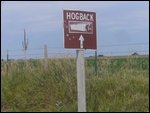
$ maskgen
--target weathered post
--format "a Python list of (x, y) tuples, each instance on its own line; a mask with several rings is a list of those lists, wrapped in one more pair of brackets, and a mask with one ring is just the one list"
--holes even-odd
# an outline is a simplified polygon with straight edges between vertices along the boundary
[(84, 49), (81, 49), (77, 50), (77, 68), (76, 66), (77, 70), (77, 85), (78, 99), (78, 112), (86, 112), (86, 97), (85, 82), (85, 73), (84, 58)]
[(95, 75), (97, 75), (97, 49), (95, 52)]
[(8, 64), (9, 58), (8, 49), (7, 51), (7, 58), (6, 62), (7, 61), (6, 66), (7, 74), (8, 72)]
[(48, 54), (47, 45), (44, 45), (44, 68), (46, 72), (48, 68)]
[(23, 49), (25, 53), (25, 61), (26, 59), (26, 53), (28, 46), (28, 39), (26, 39), (26, 33), (24, 28), (24, 41), (22, 43)]

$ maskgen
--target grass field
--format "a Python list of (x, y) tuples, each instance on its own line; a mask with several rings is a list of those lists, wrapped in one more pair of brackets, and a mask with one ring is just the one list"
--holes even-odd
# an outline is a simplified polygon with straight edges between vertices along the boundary
[[(44, 64), (43, 60), (39, 60), (27, 61), (26, 63), (22, 61), (5, 62), (1, 62), (1, 111), (22, 111), (20, 112), (27, 111), (58, 111), (62, 112), (67, 111), (77, 111), (77, 103), (76, 68), (76, 59), (54, 59), (48, 61), (48, 69), (46, 72), (44, 69)], [(87, 107), (87, 111), (98, 111), (96, 112), (109, 111), (113, 112), (122, 111), (144, 111), (149, 111), (149, 56), (145, 57), (131, 57), (117, 58), (113, 57), (107, 58), (98, 58), (97, 63), (97, 76), (95, 73), (95, 62), (94, 58), (86, 58), (85, 62), (86, 76), (86, 93)], [(6, 68), (8, 64), (8, 69)]]

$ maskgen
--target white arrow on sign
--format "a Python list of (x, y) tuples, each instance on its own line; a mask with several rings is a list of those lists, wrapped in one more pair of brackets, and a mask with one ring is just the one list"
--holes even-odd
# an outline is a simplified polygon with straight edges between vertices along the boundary
[(83, 48), (83, 43), (84, 39), (82, 35), (81, 34), (79, 39), (80, 41), (80, 48)]

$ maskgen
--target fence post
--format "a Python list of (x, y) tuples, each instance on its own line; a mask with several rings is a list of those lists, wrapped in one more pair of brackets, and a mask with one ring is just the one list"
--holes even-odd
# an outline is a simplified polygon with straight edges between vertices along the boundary
[(95, 52), (95, 75), (97, 75), (97, 49)]
[(46, 43), (44, 46), (44, 68), (46, 72), (48, 68), (48, 59), (47, 61), (48, 57), (48, 51)]
[(8, 62), (9, 58), (8, 49), (7, 51), (7, 58), (6, 63), (7, 61), (6, 65), (6, 69), (8, 74)]

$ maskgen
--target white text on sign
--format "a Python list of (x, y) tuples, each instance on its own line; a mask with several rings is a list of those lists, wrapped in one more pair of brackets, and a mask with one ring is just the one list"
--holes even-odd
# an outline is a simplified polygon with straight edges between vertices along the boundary
[(77, 11), (77, 13), (73, 12), (67, 12), (66, 15), (67, 19), (71, 20), (75, 20), (86, 21), (94, 21), (93, 16), (93, 14), (82, 13), (78, 13)]

